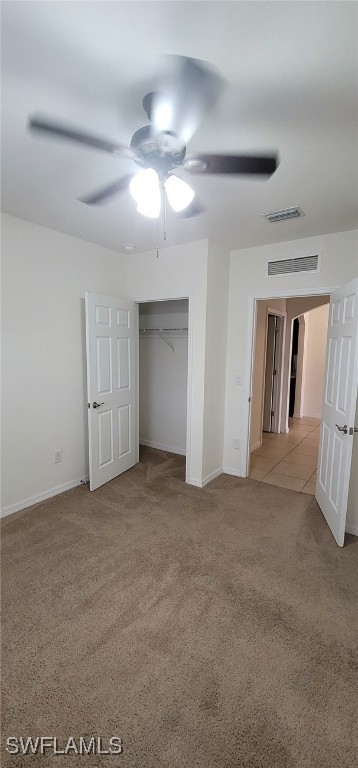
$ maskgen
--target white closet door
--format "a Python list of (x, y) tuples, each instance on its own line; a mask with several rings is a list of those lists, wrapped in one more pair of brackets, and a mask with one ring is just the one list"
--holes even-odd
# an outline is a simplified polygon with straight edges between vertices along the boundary
[(94, 490), (125, 471), (138, 462), (139, 445), (137, 417), (137, 368), (138, 332), (137, 305), (124, 299), (87, 293), (85, 297), (86, 313), (87, 379), (88, 403), (89, 457), (90, 490)]

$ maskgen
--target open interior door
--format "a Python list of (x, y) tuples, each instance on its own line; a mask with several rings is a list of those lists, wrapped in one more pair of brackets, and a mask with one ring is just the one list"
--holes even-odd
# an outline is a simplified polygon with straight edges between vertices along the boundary
[(89, 293), (85, 293), (86, 321), (87, 375), (89, 444), (89, 465), (90, 491), (94, 490), (128, 469), (138, 462), (139, 442), (137, 416), (137, 382), (138, 314), (136, 304), (123, 299)]
[(358, 375), (358, 278), (343, 286), (332, 294), (330, 302), (322, 415), (316, 491), (316, 499), (339, 546), (343, 546), (344, 542), (353, 441)]

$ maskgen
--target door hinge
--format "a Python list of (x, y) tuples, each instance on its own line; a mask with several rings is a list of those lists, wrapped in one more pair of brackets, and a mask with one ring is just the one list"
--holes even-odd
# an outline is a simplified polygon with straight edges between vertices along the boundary
[(274, 415), (274, 411), (272, 409), (271, 413), (271, 417), (275, 416)]
[(249, 397), (248, 400), (249, 403), (251, 403), (251, 397)]
[(88, 409), (90, 409), (91, 405), (90, 407), (90, 402), (88, 402)]
[(277, 371), (275, 368), (273, 371), (273, 375), (276, 376), (277, 375)]

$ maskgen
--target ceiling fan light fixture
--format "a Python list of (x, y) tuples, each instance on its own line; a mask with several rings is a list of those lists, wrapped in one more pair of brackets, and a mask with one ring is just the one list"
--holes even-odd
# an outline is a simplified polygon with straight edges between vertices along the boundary
[(170, 204), (175, 212), (179, 212), (183, 210), (193, 201), (195, 194), (194, 190), (185, 182), (180, 178), (173, 174), (168, 177), (164, 183), (165, 190)]
[(140, 171), (135, 175), (130, 184), (130, 192), (132, 196), (137, 204), (137, 211), (143, 215), (150, 218), (158, 218), (160, 213), (161, 203), (161, 199), (159, 185), (159, 179), (158, 175), (154, 169), (149, 168)]
[(149, 218), (153, 218), (154, 219), (159, 217), (160, 211), (160, 197), (159, 200), (151, 200), (143, 201), (137, 205), (137, 212)]
[(173, 119), (173, 110), (171, 105), (169, 101), (163, 98), (159, 98), (154, 106), (153, 123), (158, 131), (168, 131), (172, 123)]

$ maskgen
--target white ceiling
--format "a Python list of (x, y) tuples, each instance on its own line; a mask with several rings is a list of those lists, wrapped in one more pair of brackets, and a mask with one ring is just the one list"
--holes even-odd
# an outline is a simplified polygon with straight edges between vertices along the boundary
[[(107, 184), (136, 167), (131, 162), (64, 142), (30, 136), (26, 129), (28, 115), (40, 112), (128, 145), (133, 132), (147, 122), (141, 103), (144, 94), (155, 89), (162, 65), (160, 55), (168, 53), (203, 59), (215, 65), (228, 83), (215, 111), (209, 115), (191, 141), (189, 151), (263, 152), (278, 149), (281, 163), (270, 181), (242, 178), (186, 176), (208, 209), (206, 214), (190, 220), (175, 219), (174, 214), (168, 214), (167, 245), (177, 244), (209, 237), (233, 249), (350, 229), (357, 227), (358, 171), (357, 133), (358, 3), (352, 2), (100, 2), (2, 2), (2, 208), (9, 213), (49, 227), (118, 250), (129, 241), (139, 250), (155, 248), (157, 224), (136, 213), (134, 202), (127, 193), (112, 199), (106, 206), (88, 207), (77, 201), (77, 197)], [(274, 224), (267, 223), (259, 214), (297, 204), (305, 211), (305, 218)]]

